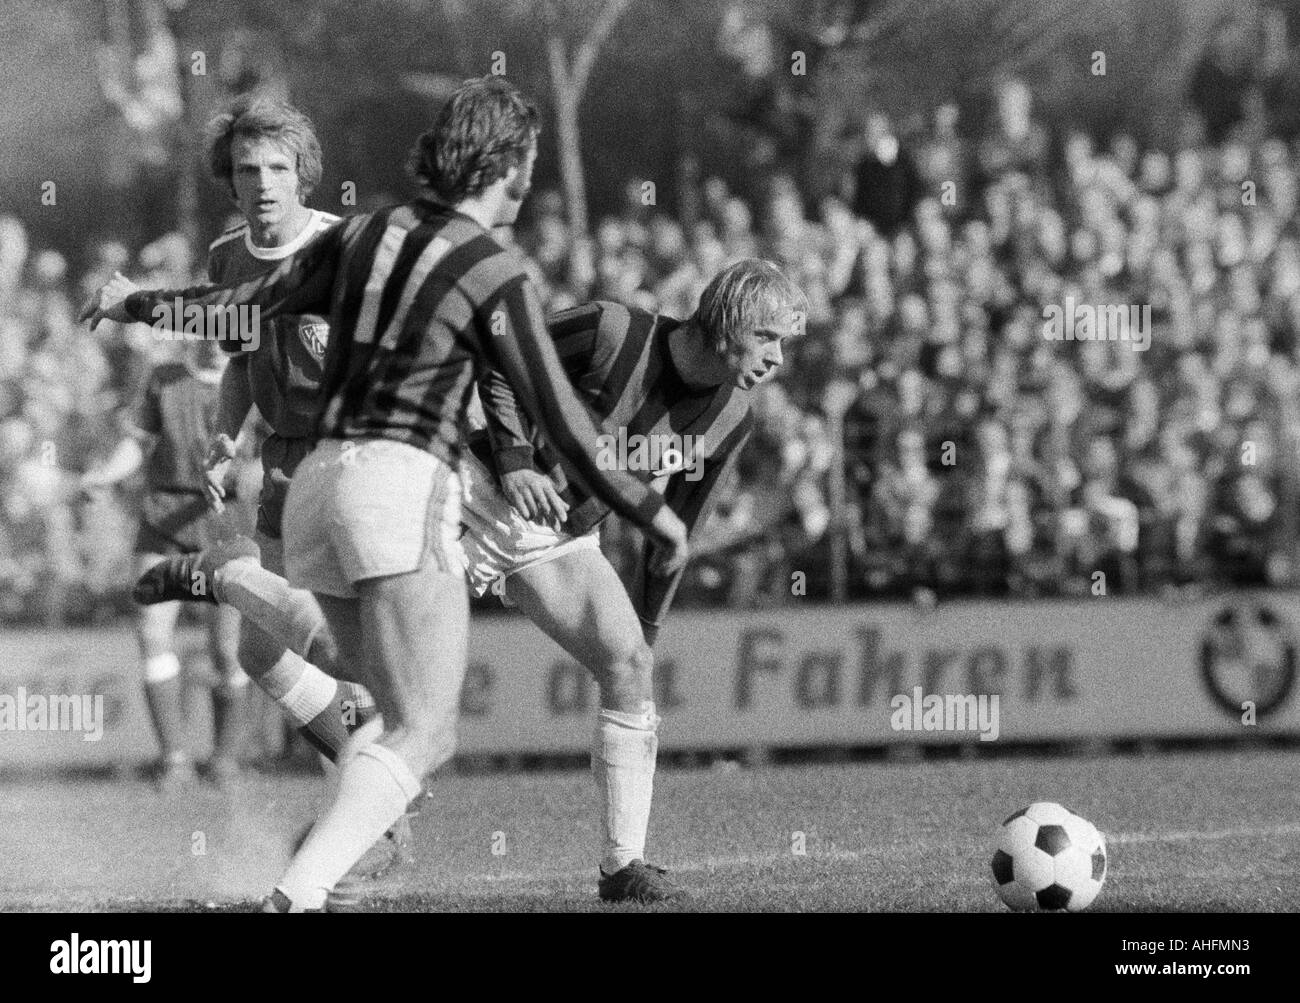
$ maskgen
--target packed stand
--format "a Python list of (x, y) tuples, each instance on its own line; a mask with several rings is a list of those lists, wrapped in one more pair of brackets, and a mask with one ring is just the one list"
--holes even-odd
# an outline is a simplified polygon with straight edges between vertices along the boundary
[[(517, 234), (552, 310), (600, 297), (686, 317), (710, 277), (731, 260), (756, 254), (779, 263), (810, 298), (805, 337), (790, 346), (780, 380), (759, 390), (756, 434), (729, 493), (700, 534), (679, 602), (747, 606), (833, 595), (838, 563), (846, 596), (1083, 595), (1211, 585), (1292, 583), (1297, 494), (1296, 394), (1300, 291), (1296, 150), (1279, 139), (1145, 151), (1122, 134), (1101, 149), (1083, 133), (1053, 136), (1033, 117), (1028, 89), (1011, 79), (1001, 86), (994, 126), (974, 140), (960, 133), (954, 106), (940, 107), (922, 133), (899, 138), (885, 115), (872, 115), (851, 142), (855, 164), (840, 192), (811, 207), (789, 177), (775, 175), (749, 200), (712, 177), (682, 196), (677, 217), (646, 203), (644, 185), (630, 181), (623, 211), (596, 221), (590, 242), (575, 242), (556, 193), (538, 193), (531, 223)], [(145, 372), (175, 347), (138, 326), (90, 332), (74, 323), (75, 304), (117, 269), (148, 285), (183, 285), (194, 277), (189, 250), (178, 236), (164, 236), (132, 259), (125, 246), (104, 240), (77, 281), (58, 252), (31, 250), (19, 221), (0, 221), (0, 617), (54, 623), (109, 615), (123, 607), (134, 524), (130, 490), (85, 494), (78, 477), (117, 443)], [(1045, 307), (1150, 307), (1148, 340), (1052, 341), (1044, 337)], [(632, 543), (615, 530), (608, 544), (617, 563), (629, 561)], [(834, 476), (841, 442), (844, 477)]]
[[(1169, 155), (1118, 135), (1103, 150), (1082, 133), (1053, 136), (1033, 118), (1028, 88), (1012, 79), (1000, 87), (996, 125), (975, 141), (958, 133), (956, 107), (939, 108), (924, 133), (900, 139), (882, 114), (867, 119), (844, 191), (811, 208), (788, 177), (775, 176), (752, 204), (712, 177), (687, 201), (701, 210), (679, 220), (642, 203), (640, 184), (629, 184), (626, 211), (598, 221), (592, 246), (573, 245), (557, 197), (543, 198), (533, 227), (521, 235), (554, 307), (605, 297), (685, 317), (711, 274), (730, 260), (757, 253), (786, 267), (810, 295), (807, 337), (789, 351), (779, 383), (760, 389), (759, 429), (733, 490), (705, 530), (683, 599), (748, 606), (832, 593), (834, 556), (842, 550), (846, 596), (1109, 595), (1177, 588), (1293, 582), (1297, 490), (1296, 395), (1300, 276), (1295, 149), (1281, 140), (1200, 142)], [(1129, 339), (1048, 341), (1045, 308), (1070, 304), (1136, 309)], [(834, 477), (837, 437), (844, 443), (845, 484)], [(836, 510), (845, 511), (842, 535), (833, 526)]]
[(187, 241), (173, 234), (147, 245), (134, 260), (125, 245), (106, 239), (90, 249), (88, 267), (74, 280), (65, 257), (53, 250), (31, 250), (24, 226), (14, 217), (0, 217), (0, 618), (5, 622), (53, 625), (101, 621), (127, 610), (137, 513), (132, 482), (117, 490), (84, 489), (81, 476), (109, 454), (130, 429), (131, 413), (150, 368), (175, 354), (177, 343), (154, 339), (145, 325), (102, 325), (94, 334), (74, 319), (85, 297), (120, 269), (146, 284), (176, 287), (195, 280)]

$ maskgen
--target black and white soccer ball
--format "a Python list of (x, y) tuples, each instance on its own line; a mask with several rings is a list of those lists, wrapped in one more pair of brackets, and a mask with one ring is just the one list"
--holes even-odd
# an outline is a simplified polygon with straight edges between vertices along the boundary
[(1006, 905), (1016, 911), (1082, 911), (1093, 902), (1102, 888), (1107, 872), (1105, 839), (1093, 824), (1054, 802), (1036, 802), (1010, 816), (999, 826), (992, 866), (997, 894)]

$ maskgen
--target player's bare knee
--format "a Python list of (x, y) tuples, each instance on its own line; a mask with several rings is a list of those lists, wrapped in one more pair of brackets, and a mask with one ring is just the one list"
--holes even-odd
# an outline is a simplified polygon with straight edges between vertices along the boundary
[(643, 642), (638, 641), (627, 646), (612, 650), (604, 661), (601, 671), (595, 673), (602, 692), (602, 703), (609, 709), (636, 712), (645, 700), (650, 699), (652, 693), (654, 659), (652, 650)]

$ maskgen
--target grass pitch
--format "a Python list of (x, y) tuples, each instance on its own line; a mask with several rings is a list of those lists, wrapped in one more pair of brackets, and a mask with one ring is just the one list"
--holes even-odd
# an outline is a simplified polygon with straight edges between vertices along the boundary
[[(692, 896), (682, 909), (748, 911), (1006, 911), (992, 891), (989, 864), (994, 829), (1005, 816), (1033, 800), (1056, 800), (1094, 822), (1107, 835), (1110, 875), (1092, 911), (1300, 911), (1300, 751), (1246, 751), (827, 764), (750, 768), (662, 769), (657, 779), (649, 858), (668, 866)], [(10, 781), (0, 786), (0, 910), (253, 910), (285, 866), (291, 840), (313, 816), (325, 785), (320, 776), (251, 774), (227, 795), (202, 786), (165, 796), (136, 780)], [(435, 780), (415, 824), (415, 862), (402, 893), (381, 904), (392, 911), (586, 911), (611, 909), (596, 900), (594, 788), (587, 772), (576, 771), (447, 776)]]

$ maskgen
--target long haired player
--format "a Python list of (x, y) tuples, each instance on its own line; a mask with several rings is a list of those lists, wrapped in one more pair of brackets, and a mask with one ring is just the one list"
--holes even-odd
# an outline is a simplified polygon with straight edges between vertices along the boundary
[(295, 473), (286, 503), (285, 538), (289, 582), (314, 592), (343, 660), (374, 695), (381, 717), (354, 734), (340, 759), (339, 791), (267, 901), (269, 911), (323, 908), (331, 888), (420, 792), (422, 777), (453, 754), (460, 686), (465, 668), (468, 609), (459, 531), (461, 437), (472, 382), (486, 367), (501, 370), (527, 411), (597, 494), (663, 546), (653, 559), (656, 573), (674, 574), (688, 554), (685, 526), (656, 493), (628, 472), (604, 468), (598, 458), (600, 432), (572, 390), (545, 327), (538, 295), (519, 258), (491, 236), (491, 227), (512, 223), (527, 193), (537, 146), (538, 112), (517, 89), (500, 77), (487, 77), (458, 87), (413, 155), (427, 193), (409, 203), (352, 218), (332, 227), (270, 274), (236, 286), (100, 297), (91, 320), (145, 317), (159, 301), (180, 298), (201, 307), (256, 303), (267, 314), (329, 310), (332, 325), (322, 388), (320, 442)]

